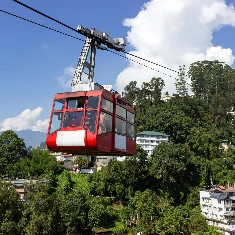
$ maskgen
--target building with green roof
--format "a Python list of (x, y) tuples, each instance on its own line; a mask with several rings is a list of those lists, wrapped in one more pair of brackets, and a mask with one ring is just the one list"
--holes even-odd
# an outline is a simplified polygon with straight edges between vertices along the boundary
[(163, 142), (167, 142), (168, 140), (169, 135), (166, 135), (166, 134), (154, 131), (145, 131), (138, 133), (136, 136), (136, 143), (140, 145), (148, 154), (149, 157), (152, 154), (153, 150), (159, 143)]

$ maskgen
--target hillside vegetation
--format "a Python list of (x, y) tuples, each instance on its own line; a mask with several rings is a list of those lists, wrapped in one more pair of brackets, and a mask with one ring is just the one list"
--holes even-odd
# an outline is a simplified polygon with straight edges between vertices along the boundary
[[(200, 235), (209, 234), (214, 235), (219, 233), (207, 225), (205, 219), (200, 213), (199, 200), (199, 190), (203, 188), (209, 188), (213, 185), (226, 185), (235, 183), (235, 150), (231, 147), (225, 152), (220, 144), (224, 141), (233, 144), (235, 140), (235, 120), (233, 114), (235, 106), (235, 71), (229, 65), (216, 61), (202, 61), (191, 64), (187, 75), (184, 66), (179, 69), (179, 73), (175, 83), (177, 93), (166, 102), (162, 100), (164, 85), (163, 78), (154, 78), (149, 82), (144, 82), (139, 88), (135, 80), (125, 87), (125, 98), (135, 106), (137, 132), (146, 131), (158, 131), (169, 135), (169, 142), (159, 144), (154, 150), (152, 155), (148, 158), (146, 152), (138, 146), (136, 155), (128, 157), (122, 162), (112, 160), (100, 171), (91, 175), (74, 174), (65, 170), (44, 150), (35, 150), (27, 154), (23, 140), (11, 131), (3, 132), (0, 137), (0, 174), (12, 177), (37, 177), (38, 183), (25, 185), (29, 190), (27, 202), (21, 203), (16, 192), (8, 183), (0, 182), (0, 234), (45, 235), (64, 234), (68, 235), (83, 234), (91, 234), (95, 231), (109, 230), (116, 234), (137, 234), (135, 233), (168, 235), (189, 234)], [(187, 84), (187, 77), (191, 78), (191, 85)], [(194, 96), (189, 95), (192, 90)], [(44, 183), (40, 183), (42, 178)]]

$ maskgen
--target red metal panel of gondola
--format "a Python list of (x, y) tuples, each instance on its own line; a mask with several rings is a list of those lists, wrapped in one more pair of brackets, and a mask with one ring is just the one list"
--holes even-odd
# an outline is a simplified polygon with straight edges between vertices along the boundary
[(134, 124), (134, 111), (132, 107), (121, 98), (105, 90), (101, 90), (97, 91), (77, 92), (60, 93), (55, 95), (53, 105), (53, 109), (51, 115), (49, 128), (46, 143), (49, 150), (54, 151), (59, 151), (76, 154), (93, 155), (112, 155), (110, 156), (133, 155), (135, 152), (135, 140), (134, 136), (135, 131)]

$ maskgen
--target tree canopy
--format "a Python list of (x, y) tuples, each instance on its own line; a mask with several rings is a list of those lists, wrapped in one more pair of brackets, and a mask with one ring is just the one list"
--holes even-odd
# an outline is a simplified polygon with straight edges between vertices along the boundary
[(0, 136), (0, 174), (5, 174), (6, 168), (7, 165), (16, 162), (27, 155), (26, 148), (25, 144), (22, 138), (19, 138), (17, 134), (13, 131), (11, 130), (7, 130), (9, 131), (4, 131)]

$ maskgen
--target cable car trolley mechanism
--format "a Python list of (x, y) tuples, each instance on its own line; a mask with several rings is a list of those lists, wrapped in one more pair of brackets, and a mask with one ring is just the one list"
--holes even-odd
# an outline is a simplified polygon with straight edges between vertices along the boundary
[[(77, 31), (86, 37), (78, 63), (77, 67), (75, 71), (72, 83), (72, 92), (58, 93), (54, 96), (46, 141), (47, 148), (52, 151), (69, 153), (81, 155), (92, 155), (121, 156), (134, 155), (136, 151), (135, 128), (134, 120), (135, 114), (133, 106), (121, 97), (118, 93), (113, 91), (111, 85), (106, 85), (102, 86), (93, 81), (94, 73), (96, 48), (104, 50), (108, 48), (114, 49), (118, 51), (124, 51), (125, 45), (125, 38), (119, 38), (113, 39), (105, 33), (94, 29), (90, 30), (82, 26), (78, 26)], [(87, 74), (88, 78), (88, 83), (82, 83), (81, 78), (83, 72)], [(90, 50), (90, 62), (86, 61)], [(88, 73), (84, 72), (84, 67), (88, 68)]]

